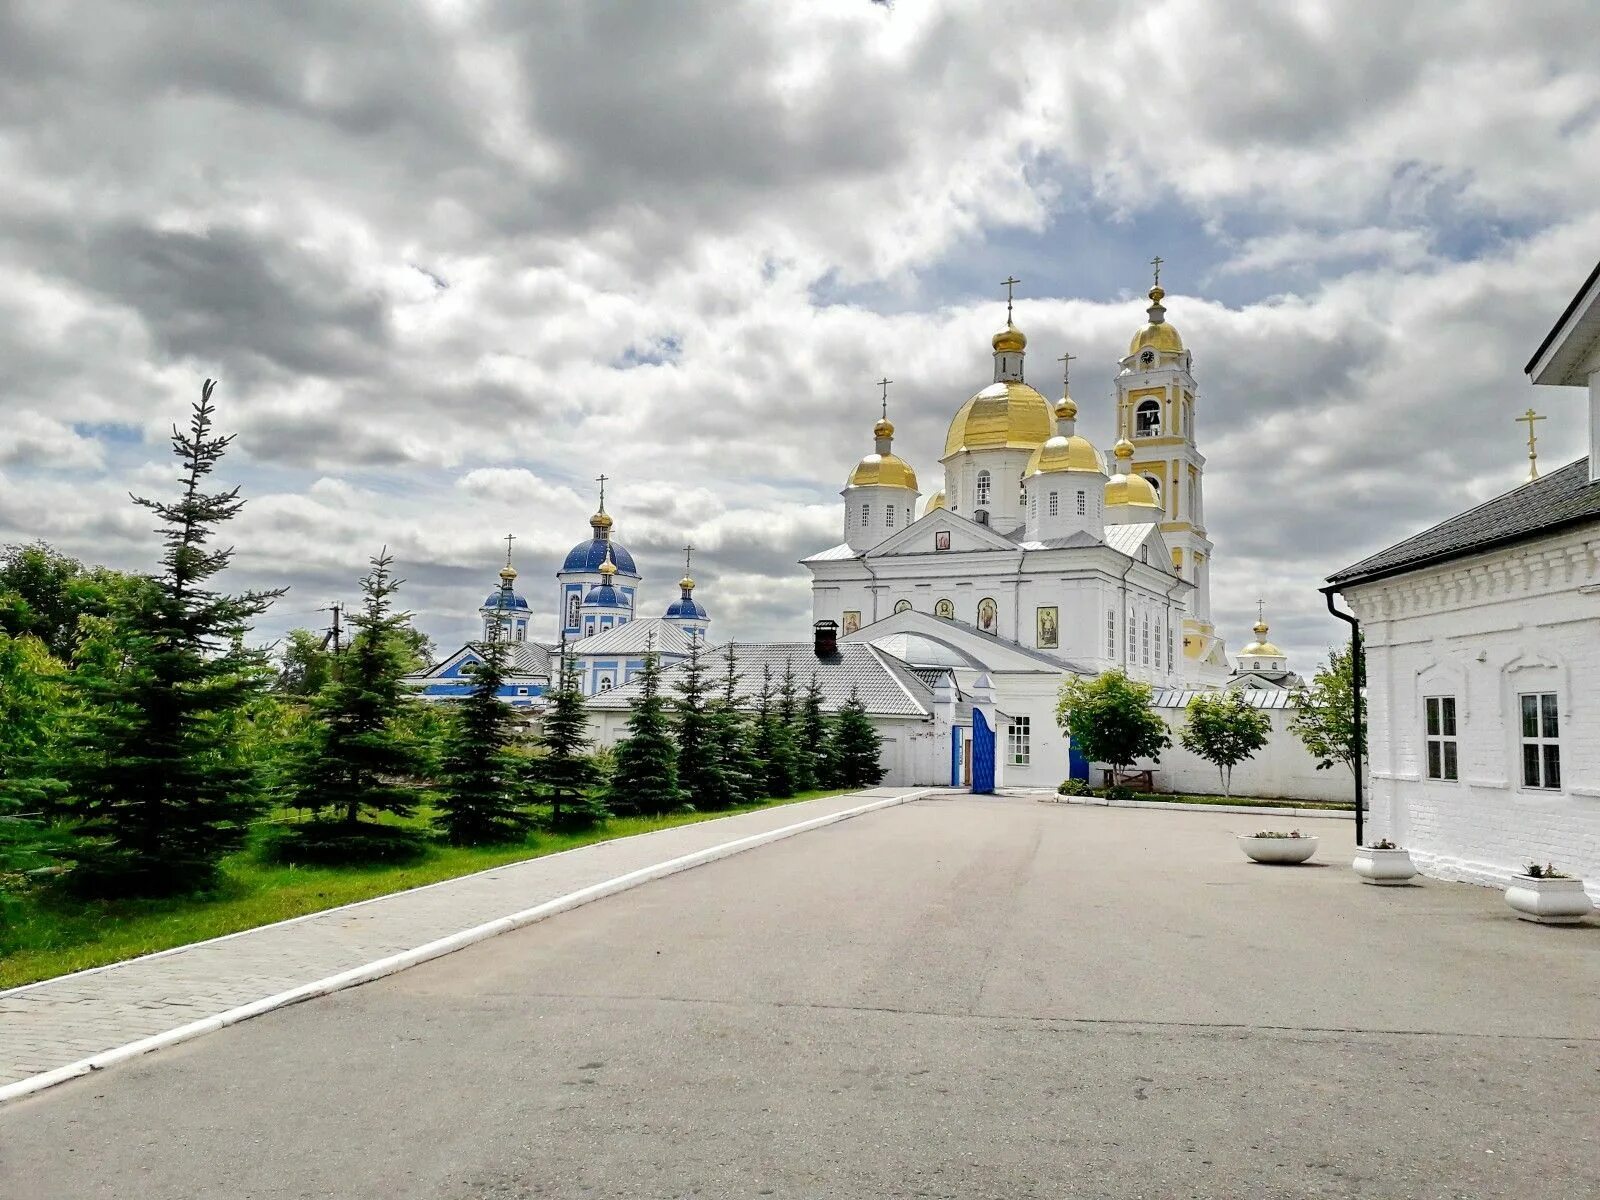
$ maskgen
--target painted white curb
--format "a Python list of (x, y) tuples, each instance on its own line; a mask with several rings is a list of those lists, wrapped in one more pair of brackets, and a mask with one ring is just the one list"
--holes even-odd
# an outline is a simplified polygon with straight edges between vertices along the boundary
[(1091, 806), (1190, 812), (1206, 812), (1291, 817), (1306, 819), (1331, 819), (1354, 820), (1354, 810), (1311, 809), (1233, 805), (1191, 804), (1172, 802), (1109, 800), (1105, 798), (1045, 794), (1037, 797), (1041, 803), (1060, 803)]
[(290, 1005), (376, 980), (588, 903), (679, 872), (808, 831), (921, 798), (935, 789), (925, 789), (879, 800), (713, 846), (591, 885), (538, 905), (404, 951), (65, 1065), (0, 1087), (0, 1104), (53, 1086), (163, 1047), (174, 1045)]

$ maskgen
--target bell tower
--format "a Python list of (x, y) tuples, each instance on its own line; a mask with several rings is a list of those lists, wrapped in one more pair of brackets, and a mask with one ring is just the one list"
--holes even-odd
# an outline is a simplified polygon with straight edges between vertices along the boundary
[(1118, 425), (1135, 448), (1130, 472), (1151, 483), (1160, 504), (1162, 534), (1172, 550), (1174, 571), (1194, 586), (1183, 628), (1186, 675), (1200, 681), (1227, 677), (1226, 651), (1213, 626), (1210, 602), (1210, 577), (1213, 546), (1206, 533), (1203, 493), (1205, 458), (1198, 449), (1196, 431), (1196, 390), (1191, 357), (1175, 327), (1167, 321), (1160, 271), (1163, 259), (1152, 259), (1155, 274), (1145, 325), (1134, 334), (1116, 380)]

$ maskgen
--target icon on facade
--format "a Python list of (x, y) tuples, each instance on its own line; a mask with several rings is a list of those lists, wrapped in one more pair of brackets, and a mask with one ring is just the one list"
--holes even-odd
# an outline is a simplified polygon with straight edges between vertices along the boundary
[(951, 534), (949, 530), (935, 531), (935, 547), (936, 551), (947, 551), (951, 549)]
[(861, 613), (857, 610), (846, 610), (843, 614), (843, 633), (847, 635), (856, 632), (861, 626)]
[(992, 634), (996, 632), (997, 618), (997, 604), (992, 598), (983, 598), (979, 603), (977, 611), (977, 625), (981, 631)]
[(1038, 648), (1058, 648), (1059, 643), (1058, 620), (1058, 606), (1038, 607), (1036, 613), (1036, 640)]

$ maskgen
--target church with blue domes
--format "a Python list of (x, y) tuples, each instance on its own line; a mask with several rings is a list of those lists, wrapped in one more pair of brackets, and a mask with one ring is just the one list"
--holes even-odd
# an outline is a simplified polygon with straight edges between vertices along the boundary
[(537, 710), (559, 667), (563, 647), (576, 666), (581, 692), (592, 697), (627, 683), (643, 669), (645, 656), (652, 649), (666, 666), (685, 659), (696, 640), (704, 644), (711, 623), (708, 611), (694, 595), (695, 582), (689, 573), (691, 548), (685, 547), (685, 573), (678, 583), (679, 594), (660, 617), (637, 617), (642, 579), (632, 553), (613, 537), (614, 518), (606, 511), (602, 476), (599, 508), (590, 519), (590, 536), (569, 549), (556, 574), (555, 642), (546, 645), (529, 637), (533, 609), (518, 588), (508, 543), (507, 561), (498, 574), (500, 582), (479, 607), (481, 639), (465, 645), (433, 667), (408, 679), (424, 699), (438, 701), (462, 699), (470, 689), (472, 668), (481, 661), (480, 645), (492, 641), (507, 643), (511, 653), (502, 698), (515, 708)]

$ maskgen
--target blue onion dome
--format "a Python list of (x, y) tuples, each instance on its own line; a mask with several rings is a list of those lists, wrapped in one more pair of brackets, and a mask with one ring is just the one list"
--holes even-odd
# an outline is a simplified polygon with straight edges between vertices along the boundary
[(513, 585), (517, 575), (516, 570), (508, 563), (499, 573), (503, 585), (485, 599), (484, 608), (502, 608), (529, 610), (529, 605), (525, 598), (516, 592)]
[(693, 599), (692, 593), (695, 586), (694, 580), (686, 575), (680, 582), (681, 597), (670, 605), (664, 614), (665, 618), (709, 620), (706, 609)]
[(612, 518), (601, 510), (591, 518), (592, 537), (577, 544), (568, 553), (562, 565), (562, 571), (596, 571), (606, 559), (609, 552), (620, 572), (628, 576), (639, 577), (633, 556), (620, 544), (611, 539)]
[(583, 607), (627, 608), (627, 603), (624, 597), (609, 583), (602, 583), (591, 588), (583, 600)]

